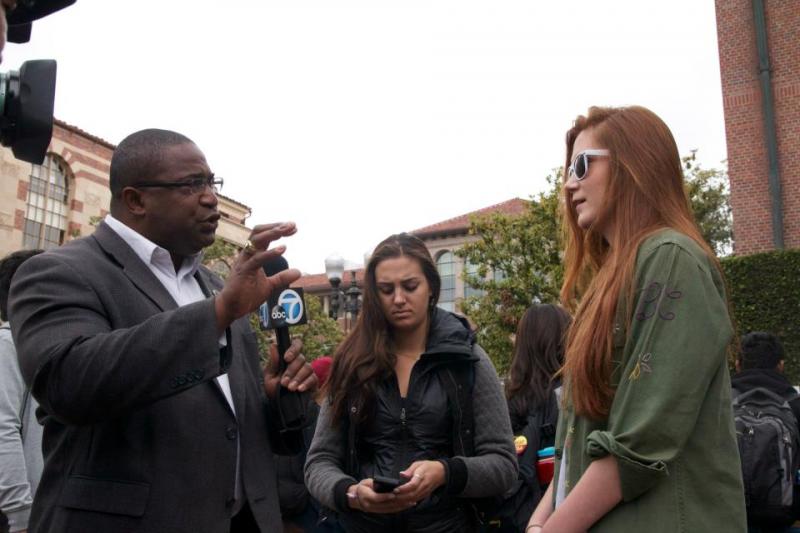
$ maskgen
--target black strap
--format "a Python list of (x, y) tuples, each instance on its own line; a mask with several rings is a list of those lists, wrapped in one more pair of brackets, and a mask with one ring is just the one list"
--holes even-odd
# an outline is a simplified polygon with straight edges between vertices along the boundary
[(527, 419), (528, 421), (521, 434), (526, 438), (527, 444), (526, 448), (523, 453), (518, 459), (519, 464), (531, 464), (535, 465), (538, 459), (537, 453), (540, 448), (541, 434), (541, 429), (543, 426), (543, 421), (547, 419), (544, 415), (545, 408), (537, 410), (533, 415), (529, 415)]
[(558, 411), (557, 398), (555, 390), (551, 390), (547, 399), (544, 403), (541, 410), (542, 416), (539, 427), (540, 427), (540, 431), (541, 439), (551, 445), (554, 443), (557, 422), (558, 420)]
[(359, 467), (356, 446), (356, 418), (358, 410), (353, 401), (348, 401), (347, 409), (348, 411), (345, 419), (345, 423), (347, 427), (347, 451), (346, 470), (348, 474), (353, 476), (358, 477), (358, 471)]
[(453, 423), (453, 455), (467, 457), (474, 456), (474, 413), (472, 401), (472, 392), (474, 385), (474, 364), (471, 360), (462, 364), (446, 366), (440, 373), (441, 381), (445, 390), (452, 413)]

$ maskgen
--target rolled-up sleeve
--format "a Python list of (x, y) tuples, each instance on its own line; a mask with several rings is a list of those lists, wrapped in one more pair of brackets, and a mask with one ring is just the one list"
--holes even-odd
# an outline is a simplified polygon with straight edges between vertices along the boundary
[(587, 438), (587, 452), (593, 459), (611, 455), (617, 459), (624, 501), (631, 501), (643, 494), (669, 474), (669, 464), (680, 455), (695, 426), (710, 384), (726, 358), (732, 331), (721, 280), (716, 283), (709, 264), (677, 243), (663, 243), (640, 259), (636, 279), (633, 310), (617, 389), (611, 406), (606, 429), (591, 432)]

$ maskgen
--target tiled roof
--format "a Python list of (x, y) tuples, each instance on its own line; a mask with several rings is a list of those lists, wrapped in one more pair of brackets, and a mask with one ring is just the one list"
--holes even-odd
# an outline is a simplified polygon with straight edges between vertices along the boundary
[(87, 138), (112, 150), (117, 146), (101, 138), (91, 134), (82, 129), (78, 127), (65, 122), (59, 119), (54, 118), (54, 124)]
[(410, 233), (422, 238), (429, 236), (444, 234), (454, 234), (465, 233), (469, 227), (470, 218), (474, 216), (496, 214), (517, 215), (523, 213), (528, 204), (528, 201), (520, 198), (514, 198), (503, 202), (433, 224), (425, 227), (414, 230)]
[(247, 216), (251, 216), (249, 215), (252, 214), (252, 208), (249, 206), (243, 203), (228, 196), (223, 195), (220, 193), (215, 194), (219, 197), (220, 197), (224, 198), (229, 201), (248, 210), (249, 212)]
[[(56, 118), (54, 118), (54, 124), (59, 126), (69, 131), (76, 133), (108, 148), (113, 151), (117, 146), (78, 127)], [(218, 196), (225, 198), (231, 202), (240, 206), (252, 212), (251, 207), (241, 202), (230, 197), (218, 193)]]
[[(330, 290), (330, 283), (325, 273), (319, 274), (305, 274), (298, 280), (291, 285), (295, 287), (300, 287), (309, 292), (326, 292)], [(342, 282), (339, 287), (345, 290), (350, 286), (351, 280), (351, 270), (344, 271)], [(360, 268), (356, 270), (356, 279), (358, 287), (363, 287), (364, 268)]]

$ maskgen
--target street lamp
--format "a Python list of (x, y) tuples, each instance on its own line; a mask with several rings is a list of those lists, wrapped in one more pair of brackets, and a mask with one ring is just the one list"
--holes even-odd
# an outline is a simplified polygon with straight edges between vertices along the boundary
[(346, 302), (346, 310), (350, 313), (351, 321), (351, 326), (356, 322), (361, 304), (360, 295), (361, 297), (361, 291), (357, 285), (356, 270), (351, 270), (351, 282), (349, 287), (346, 292), (347, 299)]
[(349, 286), (346, 290), (340, 287), (343, 277), (345, 262), (343, 258), (335, 254), (329, 257), (325, 261), (325, 267), (326, 275), (331, 285), (332, 289), (330, 297), (330, 303), (329, 316), (334, 319), (338, 319), (340, 309), (344, 309), (346, 321), (346, 330), (350, 330), (355, 323), (361, 307), (361, 296), (362, 292), (358, 287), (356, 270), (351, 270), (351, 278)]
[(344, 258), (335, 254), (325, 259), (325, 271), (328, 279), (333, 289), (330, 298), (330, 307), (329, 316), (335, 320), (338, 318), (339, 309), (344, 301), (344, 296), (343, 292), (339, 287), (343, 278), (344, 266)]

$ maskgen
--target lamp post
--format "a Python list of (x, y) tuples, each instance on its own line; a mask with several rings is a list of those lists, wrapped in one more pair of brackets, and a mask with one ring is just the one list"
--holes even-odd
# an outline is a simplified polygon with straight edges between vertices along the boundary
[(351, 281), (350, 286), (345, 293), (347, 298), (346, 303), (346, 309), (350, 314), (350, 321), (351, 327), (356, 322), (361, 304), (360, 295), (361, 297), (361, 291), (357, 285), (356, 270), (351, 270)]
[(343, 277), (345, 262), (341, 256), (335, 254), (325, 259), (325, 267), (326, 275), (331, 285), (332, 289), (330, 297), (330, 303), (329, 316), (337, 321), (340, 309), (345, 312), (346, 324), (345, 322), (346, 330), (350, 330), (355, 323), (361, 307), (361, 296), (362, 292), (358, 287), (356, 270), (351, 270), (351, 278), (349, 286), (346, 290), (341, 287)]
[(344, 299), (343, 291), (339, 287), (342, 280), (344, 269), (344, 258), (335, 254), (325, 259), (325, 269), (327, 277), (333, 289), (330, 298), (330, 307), (329, 316), (335, 320), (338, 318), (338, 313)]

